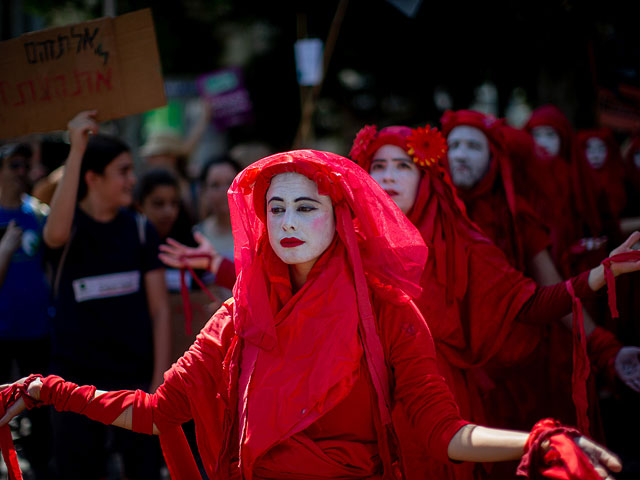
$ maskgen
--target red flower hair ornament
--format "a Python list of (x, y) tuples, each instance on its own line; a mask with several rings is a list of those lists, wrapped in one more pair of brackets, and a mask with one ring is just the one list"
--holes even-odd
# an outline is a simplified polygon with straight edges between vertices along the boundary
[(362, 156), (366, 155), (369, 148), (376, 138), (378, 133), (376, 125), (366, 125), (358, 132), (351, 148), (349, 155), (349, 157), (355, 161)]
[(362, 165), (368, 165), (376, 151), (385, 144), (392, 144), (404, 149), (418, 167), (426, 168), (438, 163), (445, 155), (447, 151), (446, 140), (438, 129), (429, 125), (412, 129), (405, 127), (387, 127), (378, 131), (376, 125), (367, 125), (358, 132), (349, 155), (351, 159)]
[(407, 139), (407, 152), (418, 166), (425, 167), (429, 167), (438, 162), (447, 153), (447, 145), (444, 138), (437, 128), (428, 126), (413, 129), (411, 134)]

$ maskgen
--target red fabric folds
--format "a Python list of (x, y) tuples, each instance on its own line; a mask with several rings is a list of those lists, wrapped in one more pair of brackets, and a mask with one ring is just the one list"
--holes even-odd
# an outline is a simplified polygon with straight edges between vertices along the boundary
[(573, 359), (572, 382), (572, 398), (575, 406), (578, 428), (586, 434), (589, 434), (588, 400), (587, 391), (587, 382), (590, 372), (590, 367), (587, 352), (587, 344), (586, 335), (584, 329), (584, 319), (582, 309), (582, 303), (575, 293), (571, 280), (567, 280), (565, 283), (567, 290), (572, 297), (573, 301), (572, 332), (572, 355)]
[[(9, 425), (8, 424), (0, 428), (0, 448), (7, 470), (9, 480), (22, 480), (22, 473), (19, 464)], [(0, 392), (0, 418), (5, 414), (7, 410), (16, 400), (24, 390), (19, 385), (13, 385), (8, 387)]]
[(587, 346), (592, 367), (596, 373), (604, 373), (605, 377), (609, 382), (613, 381), (616, 375), (615, 370), (615, 362), (617, 355), (623, 346), (612, 333), (605, 329), (597, 326), (588, 338), (588, 342)]
[[(584, 169), (590, 172), (593, 179), (593, 185), (596, 189), (596, 198), (599, 197), (608, 201), (608, 211), (617, 219), (620, 215), (626, 204), (626, 195), (624, 185), (624, 166), (620, 149), (615, 139), (611, 130), (607, 128), (600, 128), (598, 129), (582, 130), (578, 132), (576, 139), (576, 153), (579, 162), (585, 163), (588, 168)], [(607, 156), (604, 165), (597, 169), (591, 167), (586, 157), (586, 147), (587, 141), (592, 138), (597, 138), (603, 141), (607, 149)]]
[(617, 262), (636, 261), (640, 261), (640, 251), (633, 251), (612, 256), (605, 259), (601, 262), (604, 268), (605, 277), (608, 291), (608, 303), (612, 318), (619, 318), (619, 313), (617, 307), (615, 281), (615, 277), (611, 269), (611, 264)]
[[(585, 454), (575, 443), (572, 439), (580, 435), (580, 431), (563, 426), (557, 421), (550, 419), (545, 419), (537, 423), (532, 430), (525, 447), (525, 451), (517, 471), (518, 475), (534, 480), (554, 479), (559, 480), (600, 480), (601, 478)], [(548, 440), (548, 445), (543, 446)]]

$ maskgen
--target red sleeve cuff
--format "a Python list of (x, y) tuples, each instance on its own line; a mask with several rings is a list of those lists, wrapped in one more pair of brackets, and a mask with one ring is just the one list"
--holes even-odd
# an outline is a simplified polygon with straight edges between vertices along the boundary
[(591, 289), (588, 282), (590, 271), (591, 270), (587, 270), (572, 278), (572, 282), (576, 296), (582, 300), (590, 300), (595, 298), (599, 295), (597, 292)]

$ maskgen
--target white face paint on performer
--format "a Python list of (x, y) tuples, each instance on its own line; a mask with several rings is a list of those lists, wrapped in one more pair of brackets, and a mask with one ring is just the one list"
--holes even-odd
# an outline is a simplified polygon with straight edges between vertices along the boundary
[(559, 154), (561, 146), (561, 139), (556, 129), (550, 126), (537, 126), (531, 129), (531, 133), (536, 144), (544, 150), (549, 156), (555, 156)]
[(335, 235), (335, 222), (332, 204), (329, 196), (319, 194), (316, 183), (305, 176), (297, 173), (283, 173), (274, 177), (266, 194), (267, 208), (267, 228), (270, 244), (274, 251), (284, 263), (295, 266), (308, 273), (315, 262), (330, 245)]
[(458, 188), (467, 189), (471, 188), (477, 184), (484, 176), (489, 168), (491, 157), (488, 140), (485, 134), (478, 128), (466, 125), (459, 125), (452, 129), (447, 138), (449, 166), (452, 181)]
[(588, 162), (593, 169), (599, 169), (603, 167), (606, 162), (608, 151), (606, 143), (601, 138), (595, 137), (591, 137), (586, 140), (585, 145), (585, 154)]
[(416, 198), (421, 176), (419, 169), (408, 154), (401, 148), (395, 145), (388, 144), (379, 148), (373, 156), (369, 172), (372, 178), (389, 194), (396, 204), (405, 215), (411, 210)]

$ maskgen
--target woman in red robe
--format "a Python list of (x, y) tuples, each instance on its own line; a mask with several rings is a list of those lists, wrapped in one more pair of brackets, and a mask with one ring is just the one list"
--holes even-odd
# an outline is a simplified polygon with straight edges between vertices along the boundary
[[(355, 140), (350, 156), (373, 176), (420, 231), (431, 253), (421, 280), (423, 290), (416, 303), (429, 323), (435, 342), (439, 367), (452, 390), (464, 418), (479, 422), (487, 421), (482, 390), (496, 386), (482, 368), (491, 360), (506, 366), (521, 362), (536, 349), (545, 320), (561, 316), (571, 311), (571, 301), (563, 286), (540, 287), (511, 266), (503, 254), (467, 216), (464, 205), (455, 194), (447, 172), (438, 160), (446, 149), (444, 140), (427, 127), (413, 130), (402, 126), (386, 127), (379, 131), (375, 126), (367, 126), (361, 130)], [(411, 478), (481, 478), (485, 472), (479, 465), (449, 465), (421, 460), (420, 448), (408, 433), (400, 436), (405, 448), (404, 457), (412, 462)], [(573, 280), (579, 295), (589, 297), (588, 272)], [(399, 425), (408, 430), (407, 422), (402, 422), (402, 411), (395, 411)]]

